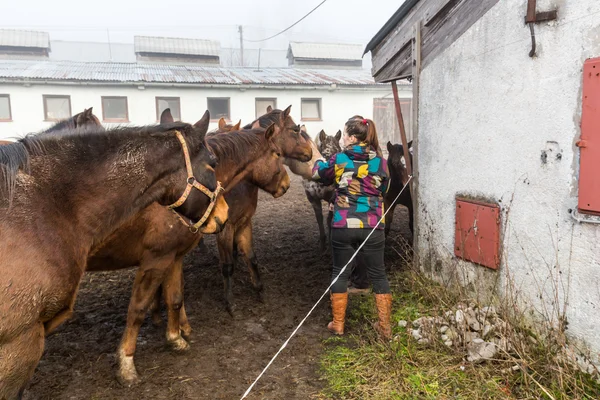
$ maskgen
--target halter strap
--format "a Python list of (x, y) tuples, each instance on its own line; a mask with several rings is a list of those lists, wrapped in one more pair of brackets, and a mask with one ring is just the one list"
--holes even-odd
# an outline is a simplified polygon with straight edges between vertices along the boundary
[[(200, 227), (206, 222), (216, 203), (219, 194), (223, 189), (220, 182), (217, 180), (217, 186), (213, 192), (199, 182), (194, 175), (188, 148), (185, 138), (180, 131), (176, 130), (175, 134), (181, 145), (184, 157), (187, 174), (187, 184), (183, 193), (176, 202), (168, 206), (168, 209), (172, 210), (181, 222), (193, 233), (197, 233)], [(176, 212), (175, 209), (183, 205), (191, 193), (192, 188), (195, 188), (210, 198), (210, 203), (202, 218), (194, 224), (189, 223)]]

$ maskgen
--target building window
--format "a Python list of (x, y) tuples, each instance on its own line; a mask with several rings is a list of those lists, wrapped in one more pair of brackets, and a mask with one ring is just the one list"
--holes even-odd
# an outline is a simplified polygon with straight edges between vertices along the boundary
[(275, 98), (257, 98), (255, 99), (256, 111), (256, 118), (258, 118), (267, 113), (267, 109), (269, 106), (276, 110), (277, 106), (277, 99)]
[(128, 122), (128, 108), (127, 97), (114, 97), (102, 96), (102, 105), (103, 121), (108, 122)]
[(71, 107), (70, 96), (52, 95), (43, 95), (44, 109), (44, 117), (46, 121), (57, 121), (69, 118), (71, 117)]
[(8, 122), (12, 121), (11, 110), (10, 100), (10, 96), (6, 94), (0, 94), (0, 122)]
[(211, 120), (217, 120), (221, 118), (225, 118), (226, 120), (230, 120), (230, 98), (208, 98), (207, 101), (208, 108), (210, 115)]
[(310, 99), (303, 98), (301, 101), (301, 119), (307, 121), (318, 121), (322, 120), (321, 107), (321, 99), (315, 99), (317, 98)]
[(160, 117), (162, 113), (165, 109), (169, 108), (173, 117), (175, 121), (181, 121), (180, 106), (180, 97), (156, 97), (157, 121), (160, 121)]

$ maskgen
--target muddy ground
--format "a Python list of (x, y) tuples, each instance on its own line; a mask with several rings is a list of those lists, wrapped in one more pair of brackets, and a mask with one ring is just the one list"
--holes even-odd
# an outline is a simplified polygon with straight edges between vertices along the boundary
[[(264, 193), (260, 195), (258, 211), (254, 219), (254, 241), (265, 287), (262, 304), (253, 290), (245, 265), (238, 265), (234, 277), (235, 314), (233, 318), (224, 310), (222, 283), (214, 237), (206, 237), (208, 252), (197, 249), (187, 256), (185, 267), (185, 304), (193, 330), (190, 351), (176, 354), (165, 345), (164, 327), (155, 327), (148, 316), (139, 335), (136, 357), (136, 366), (142, 380), (138, 387), (122, 388), (115, 379), (116, 365), (115, 352), (124, 328), (134, 271), (87, 274), (83, 280), (76, 304), (74, 317), (47, 340), (45, 353), (25, 395), (25, 400), (97, 399), (239, 399), (302, 318), (327, 287), (330, 274), (331, 255), (320, 253), (318, 246), (318, 230), (312, 209), (306, 198), (299, 178), (293, 176), (290, 191), (280, 199), (274, 199)], [(324, 383), (319, 378), (319, 358), (323, 348), (321, 341), (329, 336), (324, 327), (329, 319), (328, 302), (323, 302), (255, 387), (249, 399), (310, 399), (320, 392)], [(398, 209), (391, 236), (408, 235), (405, 209)], [(394, 257), (394, 253), (388, 250), (385, 257)]]

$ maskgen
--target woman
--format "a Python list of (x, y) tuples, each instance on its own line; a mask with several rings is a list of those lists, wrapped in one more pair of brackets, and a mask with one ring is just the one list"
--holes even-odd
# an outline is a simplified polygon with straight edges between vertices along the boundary
[[(329, 185), (334, 183), (337, 189), (334, 204), (334, 215), (330, 233), (333, 258), (333, 266), (332, 281), (336, 277), (371, 231), (376, 228), (361, 250), (362, 260), (366, 265), (369, 278), (373, 285), (379, 318), (379, 322), (375, 324), (376, 330), (386, 339), (391, 338), (391, 308), (392, 298), (384, 266), (384, 221), (377, 225), (383, 214), (383, 195), (387, 190), (389, 179), (387, 164), (380, 151), (375, 124), (370, 120), (355, 115), (346, 122), (343, 136), (344, 150), (332, 156), (328, 161), (318, 159), (313, 169), (313, 180)], [(343, 335), (348, 296), (347, 283), (352, 268), (348, 267), (332, 287), (330, 295), (333, 315), (333, 321), (329, 323), (328, 328), (334, 334)]]

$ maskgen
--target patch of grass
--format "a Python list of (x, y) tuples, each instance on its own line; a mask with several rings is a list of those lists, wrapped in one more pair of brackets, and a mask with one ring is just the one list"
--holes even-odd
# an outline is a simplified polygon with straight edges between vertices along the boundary
[[(413, 272), (405, 271), (392, 273), (390, 277), (394, 300), (392, 321), (396, 337), (391, 343), (384, 343), (378, 339), (370, 323), (377, 319), (373, 295), (350, 296), (346, 322), (346, 335), (325, 340), (325, 353), (321, 360), (322, 375), (327, 384), (319, 399), (391, 399), (395, 400), (432, 399), (474, 400), (479, 399), (600, 399), (600, 386), (586, 374), (572, 373), (568, 376), (573, 383), (553, 382), (552, 370), (561, 366), (543, 364), (544, 357), (538, 357), (538, 364), (532, 365), (516, 363), (514, 358), (474, 365), (463, 360), (464, 354), (448, 348), (440, 343), (420, 345), (411, 336), (410, 328), (403, 328), (396, 325), (399, 320), (411, 321), (423, 315), (434, 315), (443, 308), (443, 303), (455, 301), (449, 294), (441, 301), (438, 291), (444, 289), (432, 282), (418, 282)], [(541, 353), (549, 350), (541, 344), (537, 351)], [(518, 364), (522, 369), (515, 371), (509, 369)], [(535, 354), (529, 356), (529, 360), (534, 359)], [(564, 390), (565, 386), (573, 390)]]

